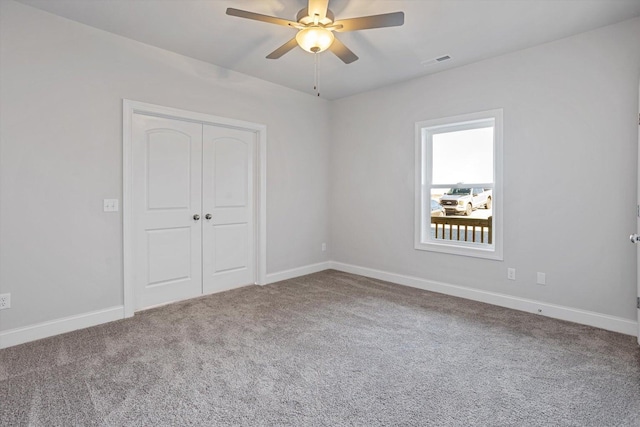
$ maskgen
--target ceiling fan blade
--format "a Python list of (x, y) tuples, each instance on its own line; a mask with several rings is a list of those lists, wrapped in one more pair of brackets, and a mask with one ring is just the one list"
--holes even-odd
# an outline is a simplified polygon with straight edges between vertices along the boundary
[(316, 14), (319, 16), (319, 21), (325, 18), (327, 13), (328, 5), (329, 0), (308, 0), (308, 15), (312, 17)]
[(332, 52), (346, 64), (349, 64), (359, 59), (357, 55), (356, 55), (349, 49), (339, 40), (335, 38), (329, 49)]
[(278, 48), (267, 56), (266, 58), (271, 59), (277, 59), (296, 47), (298, 45), (295, 36), (294, 38), (290, 40)]
[(231, 8), (227, 8), (226, 13), (227, 15), (260, 21), (275, 24), (284, 26), (297, 25), (297, 23), (292, 21), (270, 16), (237, 9)]
[(391, 13), (377, 15), (354, 18), (336, 21), (333, 25), (342, 25), (342, 28), (335, 30), (339, 32), (344, 32), (367, 29), (387, 27), (400, 26), (404, 24), (404, 12), (395, 12)]

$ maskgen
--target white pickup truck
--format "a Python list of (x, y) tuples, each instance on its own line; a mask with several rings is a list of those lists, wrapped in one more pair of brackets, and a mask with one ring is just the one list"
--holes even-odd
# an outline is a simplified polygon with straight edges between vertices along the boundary
[(481, 207), (488, 209), (491, 209), (492, 203), (492, 189), (476, 188), (452, 188), (442, 196), (440, 203), (445, 210), (447, 215), (454, 214), (458, 214), (471, 215), (472, 211)]

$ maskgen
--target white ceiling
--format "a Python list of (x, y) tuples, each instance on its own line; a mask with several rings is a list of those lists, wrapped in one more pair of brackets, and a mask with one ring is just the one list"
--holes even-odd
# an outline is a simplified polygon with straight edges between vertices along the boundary
[[(336, 34), (361, 59), (347, 66), (330, 52), (320, 54), (320, 91), (323, 98), (336, 99), (397, 82), (459, 66), (640, 16), (640, 0), (331, 0), (329, 6), (338, 19), (401, 11), (405, 13), (404, 26)], [(295, 35), (295, 29), (225, 15), (225, 9), (231, 7), (283, 18), (295, 21), (297, 11), (306, 6), (306, 0), (18, 0), (24, 3), (61, 16), (145, 43), (308, 93), (313, 94), (314, 56), (297, 48), (276, 61), (264, 57)], [(451, 55), (451, 61), (435, 64), (424, 64), (442, 55)]]

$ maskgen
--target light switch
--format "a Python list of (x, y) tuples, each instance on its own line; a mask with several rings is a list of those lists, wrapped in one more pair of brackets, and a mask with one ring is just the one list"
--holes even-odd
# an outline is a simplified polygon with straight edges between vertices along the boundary
[(105, 212), (117, 212), (119, 209), (119, 203), (118, 199), (104, 199), (104, 205), (103, 203), (104, 211)]

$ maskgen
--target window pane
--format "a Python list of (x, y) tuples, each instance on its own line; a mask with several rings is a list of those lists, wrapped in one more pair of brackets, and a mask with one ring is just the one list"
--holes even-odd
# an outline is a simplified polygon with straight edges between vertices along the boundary
[(442, 133), (432, 134), (432, 184), (481, 183), (493, 183), (493, 126), (480, 128)]
[[(493, 243), (493, 189), (474, 188), (460, 189), (431, 188), (430, 193), (431, 208), (430, 213), (430, 218), (425, 218), (422, 238), (424, 242), (431, 241), (448, 244), (456, 242), (471, 246), (488, 247)], [(475, 190), (475, 194), (470, 190)]]

